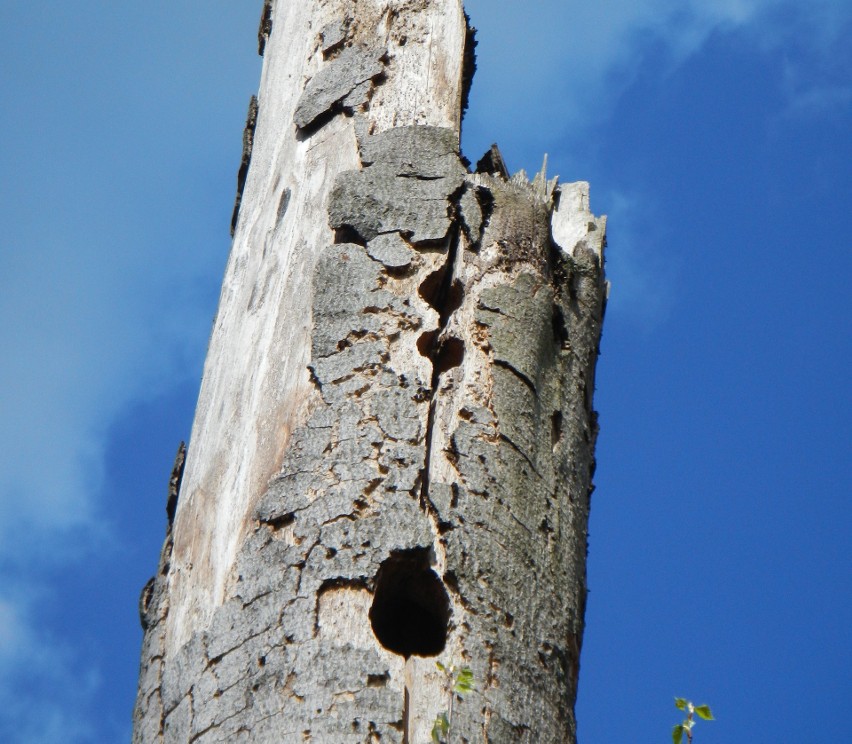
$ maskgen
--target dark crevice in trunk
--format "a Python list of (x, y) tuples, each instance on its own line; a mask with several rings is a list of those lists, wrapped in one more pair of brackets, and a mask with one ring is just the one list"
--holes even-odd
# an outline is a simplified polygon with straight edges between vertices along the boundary
[[(451, 314), (460, 307), (463, 301), (463, 284), (454, 278), (454, 269), (457, 257), (460, 237), (458, 224), (454, 224), (450, 233), (447, 258), (443, 267), (429, 275), (421, 285), (419, 293), (439, 314), (439, 326), (436, 330), (423, 334), (418, 341), (418, 348), (421, 354), (428, 357), (432, 362), (431, 394), (425, 439), (425, 451), (424, 466), (421, 481), (421, 505), (433, 518), (436, 524), (440, 522), (429, 493), (432, 442), (434, 435), (434, 426), (436, 410), (436, 400), (442, 372), (460, 364), (464, 352), (463, 343), (457, 339), (445, 343), (441, 338)], [(442, 355), (445, 346), (449, 352), (442, 363)], [(458, 361), (454, 364), (446, 364), (454, 360)]]

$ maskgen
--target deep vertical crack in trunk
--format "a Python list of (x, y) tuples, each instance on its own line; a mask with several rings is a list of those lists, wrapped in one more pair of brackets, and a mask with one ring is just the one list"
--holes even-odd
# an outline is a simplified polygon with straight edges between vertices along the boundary
[(436, 413), (442, 373), (441, 356), (446, 352), (445, 345), (452, 342), (443, 336), (451, 314), (458, 306), (453, 297), (455, 284), (455, 292), (463, 292), (458, 279), (455, 275), (459, 246), (460, 230), (458, 223), (454, 222), (449, 235), (447, 258), (443, 268), (443, 275), (433, 298), (427, 300), (439, 315), (438, 327), (435, 331), (428, 356), (432, 365), (431, 389), (426, 431), (424, 439), (425, 449), (421, 494), (421, 505), (428, 514), (433, 524), (435, 536), (435, 552), (441, 552), (440, 536), (443, 529), (438, 513), (430, 499), (429, 486)]

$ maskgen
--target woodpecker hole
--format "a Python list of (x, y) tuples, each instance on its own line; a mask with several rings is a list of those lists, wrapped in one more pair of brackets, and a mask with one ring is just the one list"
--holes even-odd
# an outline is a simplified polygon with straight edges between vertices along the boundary
[(369, 616), (373, 631), (380, 644), (388, 650), (406, 658), (412, 656), (431, 657), (442, 653), (446, 643), (450, 613), (449, 597), (442, 582), (430, 565), (431, 549), (415, 549), (395, 552), (381, 566), (376, 577), (374, 598)]

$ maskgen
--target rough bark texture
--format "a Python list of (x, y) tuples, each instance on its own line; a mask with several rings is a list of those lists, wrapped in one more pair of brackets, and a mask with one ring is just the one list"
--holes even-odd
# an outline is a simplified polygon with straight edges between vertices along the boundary
[(459, 121), (472, 41), (458, 0), (389, 2), (313, 1), (299, 4), (280, 0), (264, 5), (260, 39), (267, 52), (247, 175), (184, 475), (180, 451), (171, 489), (181, 494), (156, 575), (142, 593), (141, 612), (145, 630), (134, 742), (425, 742), (447, 702), (435, 659), (472, 667), (478, 690), (455, 707), (451, 733), (456, 742), (574, 742), (574, 705), (584, 612), (586, 533), (596, 431), (592, 394), (606, 289), (602, 269), (605, 222), (589, 212), (587, 185), (508, 176), (496, 146), (471, 174), (459, 154)]

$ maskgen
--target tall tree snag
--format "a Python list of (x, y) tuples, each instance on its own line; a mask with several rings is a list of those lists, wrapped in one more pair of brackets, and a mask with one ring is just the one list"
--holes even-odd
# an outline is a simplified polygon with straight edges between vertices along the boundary
[(426, 742), (446, 699), (435, 659), (471, 667), (478, 687), (454, 712), (454, 742), (575, 742), (574, 704), (584, 616), (586, 533), (597, 427), (591, 400), (606, 290), (602, 269), (605, 221), (589, 212), (587, 184), (509, 175), (495, 145), (471, 173), (459, 150), (460, 117), (472, 67), (472, 36), (459, 0), (266, 0), (259, 37), (264, 63), (260, 92), (250, 110), (250, 145), (241, 165), (234, 240), (210, 344), (185, 469), (180, 452), (171, 487), (179, 497), (156, 575), (144, 590), (140, 608), (145, 631), (134, 725), (134, 742)]

